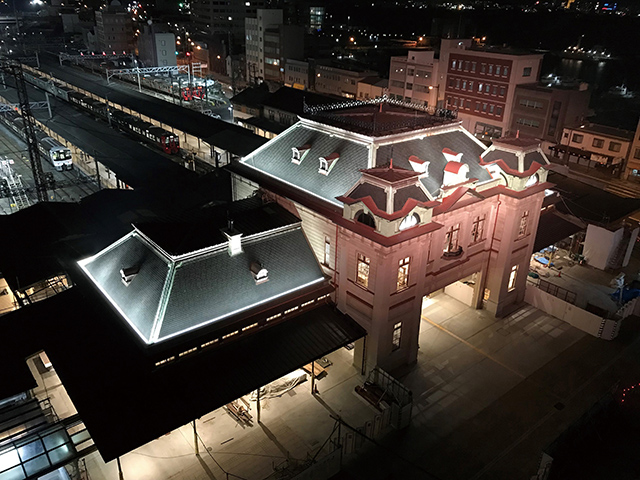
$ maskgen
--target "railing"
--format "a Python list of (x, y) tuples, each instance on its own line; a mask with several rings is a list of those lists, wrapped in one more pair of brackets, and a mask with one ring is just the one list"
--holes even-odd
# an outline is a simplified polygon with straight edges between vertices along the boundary
[(536, 287), (560, 299), (572, 304), (575, 304), (577, 297), (576, 293), (554, 284), (544, 280), (540, 279)]

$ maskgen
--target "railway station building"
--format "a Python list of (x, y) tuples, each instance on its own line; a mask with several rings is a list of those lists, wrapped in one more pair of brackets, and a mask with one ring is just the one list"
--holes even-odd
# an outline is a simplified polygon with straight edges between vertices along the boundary
[(357, 342), (354, 363), (364, 371), (379, 366), (389, 370), (416, 361), (422, 304), (429, 296), (443, 290), (473, 308), (484, 308), (501, 317), (523, 300), (527, 273), (545, 192), (551, 184), (546, 182), (549, 163), (536, 140), (521, 138), (499, 139), (489, 149), (452, 118), (439, 117), (383, 99), (363, 104), (350, 103), (310, 108), (299, 122), (231, 167), (233, 174), (232, 190), (235, 200), (257, 194), (284, 207), (302, 219), (302, 227), (326, 275), (330, 276), (335, 290), (331, 296), (339, 310), (357, 321), (367, 332), (367, 337)]

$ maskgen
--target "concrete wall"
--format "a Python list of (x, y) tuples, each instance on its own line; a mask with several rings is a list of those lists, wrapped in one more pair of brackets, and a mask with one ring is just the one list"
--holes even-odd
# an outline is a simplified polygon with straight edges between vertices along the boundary
[(622, 228), (615, 232), (612, 232), (604, 228), (589, 224), (588, 225), (584, 243), (584, 248), (583, 253), (587, 263), (591, 266), (603, 270), (606, 268), (611, 254), (618, 244), (622, 237), (623, 232)]
[(610, 320), (605, 320), (599, 316), (575, 306), (539, 289), (530, 283), (527, 283), (525, 293), (525, 301), (531, 305), (595, 337), (610, 340), (616, 337), (619, 330), (620, 321)]
[(470, 285), (467, 285), (459, 281), (457, 281), (449, 285), (444, 289), (444, 293), (452, 297), (470, 307), (474, 306), (473, 305), (474, 293), (474, 287)]

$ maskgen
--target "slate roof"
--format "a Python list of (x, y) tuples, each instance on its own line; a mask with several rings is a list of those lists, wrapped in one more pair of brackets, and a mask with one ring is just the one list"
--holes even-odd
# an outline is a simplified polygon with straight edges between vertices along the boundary
[(486, 154), (483, 158), (484, 162), (488, 163), (495, 162), (501, 160), (511, 169), (517, 171), (519, 170), (518, 161), (518, 157), (513, 153), (500, 150), (492, 150)]
[(386, 212), (387, 195), (384, 189), (374, 185), (368, 183), (364, 183), (357, 186), (349, 196), (350, 198), (355, 199), (362, 199), (368, 196), (370, 196), (378, 208)]
[[(227, 241), (212, 245), (210, 249), (193, 256), (179, 260), (160, 251), (137, 229), (95, 256), (80, 262), (81, 267), (143, 340), (149, 344), (165, 340), (178, 334), (233, 317), (236, 313), (248, 311), (275, 298), (323, 281), (324, 276), (298, 222), (266, 235), (255, 234), (242, 239), (242, 253), (230, 257), (227, 248)], [(268, 281), (257, 285), (250, 270), (250, 264), (256, 261), (268, 270)], [(128, 285), (121, 280), (120, 268), (139, 267), (139, 272)]]
[(430, 200), (422, 190), (418, 186), (414, 185), (406, 186), (395, 191), (394, 200), (394, 211), (401, 210), (409, 199), (412, 198), (421, 202), (427, 202)]
[(409, 159), (413, 154), (422, 160), (430, 162), (428, 169), (428, 176), (420, 179), (431, 195), (436, 196), (442, 184), (445, 168), (447, 160), (442, 152), (445, 147), (462, 154), (461, 162), (469, 165), (469, 177), (484, 181), (492, 179), (485, 168), (479, 165), (479, 156), (486, 148), (459, 129), (429, 136), (423, 139), (417, 139), (380, 147), (377, 152), (377, 164), (380, 165), (388, 162), (392, 157), (394, 166), (412, 170)]
[[(361, 171), (368, 168), (368, 146), (340, 136), (312, 128), (303, 122), (299, 122), (258, 150), (241, 161), (279, 180), (311, 193), (335, 205), (343, 206), (336, 198), (343, 195), (361, 179)], [(429, 161), (429, 175), (420, 179), (431, 195), (436, 196), (441, 186), (447, 160), (442, 152), (445, 147), (463, 154), (461, 161), (470, 167), (469, 178), (476, 178), (482, 181), (492, 179), (486, 169), (479, 165), (479, 157), (486, 147), (462, 131), (461, 126), (459, 130), (450, 130), (430, 135), (420, 139), (407, 140), (380, 146), (376, 154), (376, 167), (387, 167), (392, 158), (394, 167), (413, 171), (408, 158), (414, 155), (425, 161)], [(328, 155), (334, 152), (340, 153), (340, 157), (328, 175), (318, 174), (319, 157)], [(305, 144), (311, 144), (311, 149), (307, 151), (299, 166), (291, 162), (292, 147), (299, 147)]]
[[(368, 150), (366, 146), (340, 137), (308, 128), (301, 123), (297, 123), (271, 141), (262, 149), (245, 158), (243, 162), (279, 179), (316, 195), (327, 201), (342, 206), (335, 198), (344, 194), (358, 181), (361, 175), (360, 170), (368, 168)], [(318, 174), (319, 158), (328, 155), (334, 152), (340, 153), (340, 158), (333, 166), (328, 175)], [(293, 147), (298, 147), (309, 143), (312, 147), (307, 151), (299, 166), (291, 162)]]

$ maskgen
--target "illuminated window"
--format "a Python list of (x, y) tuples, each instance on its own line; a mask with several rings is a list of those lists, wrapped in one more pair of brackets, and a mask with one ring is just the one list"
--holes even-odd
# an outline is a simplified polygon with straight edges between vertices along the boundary
[(370, 269), (370, 260), (371, 259), (360, 253), (357, 253), (357, 268), (356, 283), (364, 288), (368, 288), (368, 284)]
[(399, 228), (400, 231), (410, 228), (420, 223), (420, 219), (418, 215), (414, 213), (405, 217), (401, 222), (398, 228)]
[(394, 325), (392, 337), (392, 351), (398, 350), (400, 347), (401, 340), (402, 326), (402, 322), (399, 322)]
[(461, 225), (457, 224), (450, 227), (446, 233), (445, 236), (444, 253), (451, 255), (461, 253), (461, 250), (459, 246), (459, 234), (460, 226)]
[(485, 215), (480, 216), (476, 216), (474, 220), (472, 226), (472, 230), (471, 234), (472, 240), (472, 244), (483, 240), (484, 233)]
[(324, 265), (329, 266), (330, 262), (330, 252), (331, 248), (330, 241), (328, 237), (325, 237), (324, 252), (324, 259), (323, 261)]
[(518, 265), (514, 265), (511, 270), (509, 277), (508, 288), (508, 292), (514, 291), (516, 287), (516, 283), (517, 275)]
[(521, 218), (519, 227), (519, 231), (518, 236), (521, 237), (527, 234), (528, 220), (529, 213), (528, 211), (524, 211)]
[(397, 290), (401, 290), (407, 288), (408, 286), (410, 257), (407, 257), (400, 260), (399, 263), (397, 279)]

